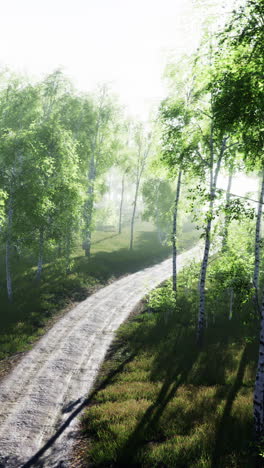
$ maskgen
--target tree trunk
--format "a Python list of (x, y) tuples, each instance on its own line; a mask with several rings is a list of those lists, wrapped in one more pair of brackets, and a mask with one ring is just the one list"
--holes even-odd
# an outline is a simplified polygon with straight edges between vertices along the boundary
[(43, 267), (43, 259), (44, 241), (44, 231), (43, 227), (41, 227), (39, 233), (39, 247), (38, 264), (36, 276), (37, 281), (40, 281), (42, 273)]
[(65, 254), (66, 258), (66, 273), (69, 274), (70, 272), (70, 258), (71, 248), (70, 243), (71, 245), (70, 238), (70, 234), (68, 231), (66, 239), (66, 250)]
[(88, 178), (88, 188), (87, 193), (88, 197), (86, 205), (85, 222), (86, 226), (85, 227), (85, 239), (83, 245), (85, 251), (85, 255), (90, 258), (91, 250), (91, 227), (93, 211), (94, 199), (94, 183), (96, 171), (95, 170), (95, 165), (94, 156), (92, 156), (90, 163), (89, 173)]
[[(228, 233), (228, 229), (230, 222), (230, 216), (227, 212), (225, 215), (225, 216), (223, 232), (222, 248), (223, 252), (226, 248), (227, 246)], [(230, 201), (230, 194), (232, 182), (233, 174), (231, 170), (229, 173), (227, 190), (226, 195), (226, 209), (228, 209)]]
[(164, 240), (163, 235), (164, 234), (159, 226), (157, 226), (157, 234), (158, 240), (161, 246), (163, 243), (163, 238)]
[(232, 288), (230, 288), (230, 300), (229, 315), (229, 320), (231, 320), (233, 316), (233, 311), (234, 295), (234, 289)]
[(263, 300), (261, 310), (261, 324), (259, 346), (259, 354), (257, 370), (256, 375), (253, 404), (254, 406), (254, 413), (255, 431), (256, 437), (258, 440), (262, 438), (264, 434), (264, 293), (263, 296)]
[(199, 309), (198, 316), (197, 339), (197, 344), (202, 347), (203, 341), (204, 330), (205, 320), (205, 286), (208, 263), (211, 241), (211, 231), (213, 215), (215, 194), (218, 176), (220, 169), (222, 159), (226, 148), (226, 144), (227, 138), (223, 138), (219, 157), (214, 171), (214, 162), (213, 133), (211, 129), (211, 144), (210, 151), (211, 155), (210, 174), (210, 201), (209, 212), (207, 218), (207, 223), (205, 231), (205, 245), (203, 258), (201, 267), (199, 287)]
[(178, 207), (180, 195), (181, 181), (182, 172), (180, 169), (178, 176), (175, 201), (173, 219), (173, 232), (172, 236), (173, 258), (172, 264), (173, 262), (173, 291), (177, 292), (177, 221)]
[(131, 225), (130, 240), (130, 250), (133, 250), (134, 231), (134, 226), (136, 211), (138, 195), (139, 187), (139, 181), (137, 181), (136, 186), (135, 196), (133, 205), (133, 209), (131, 221)]
[(11, 193), (9, 200), (7, 222), (8, 220), (7, 230), (6, 251), (6, 279), (7, 291), (8, 299), (11, 303), (13, 298), (12, 281), (12, 277), (10, 261), (11, 253), (11, 235), (13, 219), (13, 196)]
[(213, 203), (211, 200), (210, 205), (210, 209), (206, 228), (205, 235), (205, 245), (203, 259), (201, 269), (199, 287), (199, 294), (200, 298), (199, 303), (198, 326), (197, 335), (197, 343), (202, 346), (204, 329), (205, 319), (205, 285), (207, 270), (209, 254), (211, 241), (211, 230), (212, 220), (211, 216), (213, 211)]
[(120, 205), (119, 216), (119, 234), (121, 234), (122, 230), (122, 214), (123, 206), (124, 190), (125, 174), (124, 174), (122, 178), (122, 182), (121, 197)]
[(255, 237), (255, 260), (254, 264), (253, 283), (253, 287), (255, 291), (253, 299), (256, 309), (261, 314), (259, 303), (259, 280), (260, 258), (260, 237), (261, 225), (263, 204), (264, 192), (264, 171), (263, 169), (261, 187), (259, 201), (257, 216), (256, 224)]

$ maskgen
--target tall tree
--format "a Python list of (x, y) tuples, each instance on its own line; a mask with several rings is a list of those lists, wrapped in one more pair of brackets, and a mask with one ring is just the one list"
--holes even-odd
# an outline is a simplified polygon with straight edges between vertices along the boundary
[(133, 203), (133, 207), (131, 219), (130, 234), (130, 250), (133, 250), (134, 234), (134, 229), (136, 212), (141, 180), (144, 171), (146, 167), (147, 160), (149, 156), (151, 147), (151, 134), (145, 135), (142, 124), (138, 124), (134, 131), (135, 158), (134, 176), (135, 180), (135, 191)]
[(104, 86), (100, 88), (95, 100), (94, 109), (94, 124), (89, 136), (89, 153), (87, 177), (87, 197), (84, 209), (84, 241), (83, 246), (85, 251), (85, 255), (89, 257), (91, 250), (91, 240), (92, 224), (95, 195), (95, 184), (97, 176), (103, 173), (113, 164), (117, 142), (117, 133), (118, 129), (117, 120), (118, 109), (112, 98), (109, 94), (107, 88)]
[[(263, 156), (264, 142), (263, 117), (264, 107), (264, 97), (263, 78), (264, 70), (263, 53), (264, 31), (263, 25), (264, 11), (264, 4), (262, 0), (247, 0), (245, 4), (236, 10), (227, 25), (220, 40), (219, 55), (216, 70), (216, 82), (214, 103), (217, 114), (219, 125), (223, 128), (234, 128), (241, 132), (245, 149), (244, 156), (245, 162), (249, 167), (261, 171), (264, 175), (264, 160)], [(255, 384), (254, 401), (254, 408), (255, 430), (257, 438), (263, 437), (264, 433), (264, 301), (262, 301), (261, 311), (261, 324), (259, 348), (259, 358)], [(255, 262), (253, 280), (253, 284), (255, 291), (255, 297), (258, 298), (260, 249), (260, 228), (263, 200), (263, 191), (261, 188), (256, 220), (255, 241)]]

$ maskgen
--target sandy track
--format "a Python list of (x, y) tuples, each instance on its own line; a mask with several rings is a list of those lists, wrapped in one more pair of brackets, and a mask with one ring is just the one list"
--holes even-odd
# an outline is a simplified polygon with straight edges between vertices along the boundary
[[(116, 330), (147, 292), (154, 288), (171, 275), (171, 259), (123, 278), (100, 290), (79, 304), (58, 321), (52, 328), (20, 362), (12, 372), (0, 385), (0, 468), (39, 467), (56, 468), (71, 467), (70, 457), (71, 447), (78, 429), (78, 419), (75, 415), (91, 389), (98, 371)], [(196, 247), (180, 255), (178, 267), (182, 267), (192, 259), (201, 257), (201, 247)], [(43, 453), (32, 459), (42, 449)]]

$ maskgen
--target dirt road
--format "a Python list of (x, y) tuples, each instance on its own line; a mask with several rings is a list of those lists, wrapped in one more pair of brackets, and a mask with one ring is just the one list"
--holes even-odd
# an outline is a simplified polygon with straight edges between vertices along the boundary
[[(20, 362), (14, 370), (0, 385), (0, 468), (32, 467), (63, 468), (71, 466), (70, 457), (71, 449), (77, 430), (79, 409), (91, 389), (97, 373), (116, 330), (146, 293), (171, 276), (171, 259), (159, 264), (123, 278), (100, 290), (79, 304), (56, 323), (52, 328)], [(201, 247), (196, 247), (180, 255), (178, 262), (179, 269), (193, 259), (201, 259)]]

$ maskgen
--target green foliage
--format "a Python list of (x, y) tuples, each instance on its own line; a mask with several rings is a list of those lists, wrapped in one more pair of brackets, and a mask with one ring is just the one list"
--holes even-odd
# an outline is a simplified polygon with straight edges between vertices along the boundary
[(264, 95), (263, 80), (264, 63), (263, 58), (263, 18), (264, 6), (262, 0), (247, 0), (245, 5), (234, 11), (231, 19), (220, 37), (218, 50), (216, 54), (215, 71), (211, 85), (214, 90), (214, 106), (219, 126), (225, 129), (229, 128), (242, 135), (246, 149), (244, 157), (249, 167), (263, 166), (263, 143), (264, 131), (262, 123)]
[(143, 184), (142, 192), (144, 207), (143, 220), (151, 220), (156, 226), (159, 232), (164, 234), (165, 238), (169, 236), (172, 228), (172, 212), (174, 201), (175, 196), (173, 192), (171, 183), (167, 180), (159, 178), (158, 179), (150, 177)]

